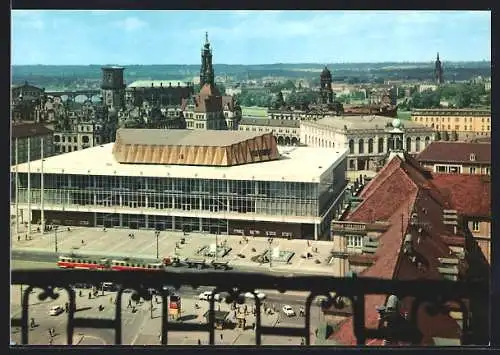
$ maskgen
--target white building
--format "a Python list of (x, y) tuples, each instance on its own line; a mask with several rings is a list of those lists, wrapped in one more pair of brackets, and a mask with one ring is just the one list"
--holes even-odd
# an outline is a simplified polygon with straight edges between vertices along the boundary
[[(47, 158), (43, 162), (43, 192), (41, 188), (42, 165), (40, 160), (12, 167), (13, 179), (13, 204), (18, 204), (16, 210), (23, 211), (24, 221), (29, 215), (33, 224), (42, 219), (49, 223), (57, 224), (151, 229), (182, 230), (263, 236), (275, 236), (314, 239), (329, 239), (330, 222), (343, 211), (346, 186), (346, 149), (291, 147), (278, 150), (273, 136), (245, 132), (174, 130), (164, 136), (163, 130), (133, 130), (121, 129), (117, 142)], [(159, 161), (178, 161), (174, 164), (158, 164)], [(226, 166), (230, 161), (238, 165)]]
[(389, 150), (393, 149), (395, 144), (391, 139), (392, 129), (397, 128), (404, 132), (404, 149), (411, 154), (419, 153), (435, 138), (433, 129), (412, 121), (406, 121), (380, 116), (340, 116), (325, 118), (314, 121), (301, 121), (300, 142), (308, 146), (341, 149), (348, 149), (348, 171), (374, 171), (382, 164)]

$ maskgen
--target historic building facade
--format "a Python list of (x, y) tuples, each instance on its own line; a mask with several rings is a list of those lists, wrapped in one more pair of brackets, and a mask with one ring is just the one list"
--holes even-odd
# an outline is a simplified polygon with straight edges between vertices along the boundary
[(491, 110), (469, 109), (413, 109), (411, 115), (412, 121), (420, 123), (431, 128), (436, 132), (437, 140), (467, 140), (479, 137), (486, 137), (491, 135)]
[(12, 126), (11, 153), (11, 165), (23, 163), (29, 160), (33, 161), (41, 158), (42, 154), (42, 144), (43, 146), (43, 156), (48, 157), (54, 155), (53, 132), (42, 124), (40, 123), (13, 123)]
[[(300, 142), (308, 146), (344, 149), (348, 149), (348, 171), (374, 171), (382, 166), (389, 151), (398, 148), (402, 149), (412, 154), (416, 154), (422, 151), (434, 139), (432, 130), (420, 124), (409, 121), (403, 123), (398, 119), (379, 116), (344, 116), (340, 117), (330, 117), (315, 121), (301, 121)], [(395, 141), (392, 136), (398, 132), (402, 133), (403, 139), (400, 143)]]
[(243, 117), (240, 122), (239, 127), (240, 131), (258, 132), (267, 133), (272, 133), (276, 139), (278, 145), (288, 145), (296, 146), (300, 144), (300, 121), (295, 120), (268, 119), (257, 117)]
[(491, 143), (450, 142), (434, 141), (429, 146), (416, 157), (421, 165), (436, 173), (462, 174), (479, 175), (491, 175)]
[(215, 76), (212, 61), (212, 52), (208, 38), (208, 34), (206, 34), (206, 40), (202, 52), (202, 63), (200, 73), (200, 90), (199, 94), (182, 99), (181, 109), (185, 120), (187, 129), (202, 130), (238, 130), (238, 125), (241, 118), (241, 108), (232, 96), (223, 96), (220, 92), (215, 83)]

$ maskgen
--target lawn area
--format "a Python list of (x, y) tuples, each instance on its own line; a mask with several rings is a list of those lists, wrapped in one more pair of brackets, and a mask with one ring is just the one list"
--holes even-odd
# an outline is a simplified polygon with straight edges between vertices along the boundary
[(245, 116), (254, 116), (263, 117), (263, 118), (267, 117), (267, 108), (254, 106), (250, 107), (247, 107), (243, 106), (242, 109), (242, 115)]
[(400, 120), (411, 120), (411, 111), (398, 111), (397, 116)]

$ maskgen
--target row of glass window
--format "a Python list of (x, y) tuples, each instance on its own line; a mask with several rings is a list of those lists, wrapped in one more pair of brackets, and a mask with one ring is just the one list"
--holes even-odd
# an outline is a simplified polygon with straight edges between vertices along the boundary
[[(365, 154), (365, 143), (363, 139), (358, 139), (358, 154)], [(378, 153), (384, 153), (384, 138), (378, 138)], [(374, 153), (374, 139), (371, 138), (367, 140), (368, 146), (368, 153)], [(355, 143), (354, 139), (349, 139), (349, 150), (350, 154), (355, 154)], [(421, 150), (421, 141), (422, 141), (420, 137), (415, 137), (415, 151), (418, 152)], [(407, 150), (410, 151), (412, 139), (411, 137), (406, 137), (407, 146)], [(389, 149), (394, 149), (394, 140), (390, 139), (388, 141)], [(430, 142), (430, 137), (426, 136), (424, 139), (425, 148)]]
[[(126, 195), (107, 193), (72, 192), (65, 190), (44, 190), (44, 205), (83, 206), (96, 206), (130, 208), (149, 208), (161, 210), (166, 209), (171, 209), (187, 211), (227, 212), (234, 213), (252, 213), (274, 215), (309, 216), (318, 216), (328, 209), (330, 205), (322, 204), (322, 211), (318, 211), (318, 200), (284, 199), (244, 198), (240, 197), (206, 198), (182, 196), (156, 195)], [(31, 193), (30, 202), (36, 204), (41, 204), (41, 193), (39, 189), (32, 189)], [(28, 203), (28, 194), (27, 189), (20, 189), (18, 203)]]
[[(235, 180), (199, 179), (171, 178), (127, 177), (80, 175), (54, 174), (44, 174), (44, 189), (60, 188), (83, 190), (102, 190), (126, 192), (156, 193), (160, 192), (172, 194), (219, 195), (227, 195), (273, 197), (293, 197), (305, 199), (318, 199), (318, 183), (286, 182)], [(41, 183), (40, 174), (31, 174), (30, 175), (30, 183), (32, 188), (39, 188)], [(19, 173), (19, 188), (25, 188), (28, 184), (28, 178), (27, 173)], [(13, 172), (13, 182), (16, 176)]]

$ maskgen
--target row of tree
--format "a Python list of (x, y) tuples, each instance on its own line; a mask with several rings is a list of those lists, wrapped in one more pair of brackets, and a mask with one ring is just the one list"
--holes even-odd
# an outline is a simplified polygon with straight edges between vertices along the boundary
[(399, 105), (399, 108), (405, 110), (409, 110), (413, 108), (421, 109), (432, 108), (439, 108), (441, 104), (441, 101), (448, 101), (449, 107), (460, 108), (467, 108), (475, 106), (491, 106), (491, 94), (486, 92), (483, 84), (459, 83), (461, 84), (449, 84), (440, 86), (435, 90), (428, 90), (421, 92), (415, 92), (410, 99)]

